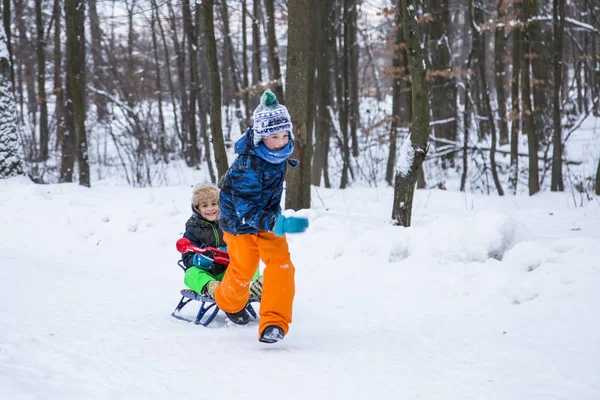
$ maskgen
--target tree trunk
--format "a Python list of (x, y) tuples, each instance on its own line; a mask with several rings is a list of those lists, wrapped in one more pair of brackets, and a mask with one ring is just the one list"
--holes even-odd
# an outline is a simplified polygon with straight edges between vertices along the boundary
[(158, 131), (159, 139), (160, 153), (164, 162), (168, 163), (169, 160), (165, 140), (166, 135), (163, 108), (161, 72), (161, 68), (158, 50), (158, 42), (156, 28), (156, 24), (159, 18), (158, 11), (155, 7), (152, 11), (151, 18), (152, 48), (155, 67), (155, 91), (158, 109), (159, 127), (159, 133)]
[[(35, 88), (35, 79), (34, 75), (35, 67), (34, 57), (35, 51), (31, 43), (28, 39), (27, 30), (27, 22), (24, 14), (28, 6), (24, 0), (15, 0), (15, 8), (16, 24), (19, 37), (18, 40), (18, 53), (20, 56), (15, 59), (18, 62), (22, 63), (24, 67), (24, 77), (25, 91), (27, 95), (27, 109), (31, 123), (35, 126), (37, 123), (37, 99)], [(35, 135), (31, 135), (33, 140), (31, 154), (36, 155), (38, 150)]]
[[(472, 102), (470, 97), (471, 83), (471, 76), (467, 75), (465, 78), (464, 99), (464, 112), (463, 116), (464, 124), (464, 132), (463, 141), (462, 158), (463, 170), (461, 176), (460, 191), (462, 192), (466, 191), (466, 183), (468, 172), (468, 147), (470, 135), (471, 121), (471, 104)], [(467, 71), (471, 70), (472, 63), (475, 53), (475, 48), (473, 45), (469, 53), (465, 69)]]
[(600, 195), (600, 160), (599, 158), (598, 165), (596, 174), (595, 187), (595, 193), (596, 195)]
[[(479, 0), (474, 0), (470, 0), (469, 5), (471, 12), (471, 21), (473, 40), (472, 44), (475, 49), (480, 78), (483, 103), (482, 107), (485, 108), (491, 135), (490, 166), (494, 183), (499, 196), (503, 196), (504, 192), (499, 180), (496, 162), (495, 160), (497, 141), (496, 123), (495, 125), (489, 94), (489, 88), (487, 82), (486, 72), (484, 63), (485, 55), (485, 45), (480, 32), (481, 28), (477, 24), (483, 24), (483, 13), (479, 10), (483, 10), (483, 6)], [(477, 7), (472, 3), (477, 1)]]
[(224, 60), (227, 60), (225, 71), (226, 71), (225, 75), (231, 78), (231, 82), (233, 94), (232, 98), (235, 104), (236, 113), (235, 114), (238, 119), (241, 134), (245, 133), (246, 122), (243, 117), (241, 109), (240, 98), (237, 94), (241, 90), (238, 75), (238, 71), (234, 55), (234, 50), (229, 27), (229, 14), (226, 0), (221, 0), (221, 5), (223, 24), (223, 30), (224, 40), (223, 44)]
[(184, 147), (184, 141), (181, 133), (179, 127), (179, 119), (177, 113), (177, 109), (175, 95), (176, 97), (175, 89), (171, 73), (170, 74), (171, 69), (170, 54), (168, 46), (166, 40), (166, 36), (162, 24), (160, 17), (159, 19), (158, 11), (157, 0), (152, 0), (152, 6), (156, 14), (156, 20), (161, 36), (161, 40), (164, 52), (165, 68), (167, 72), (166, 75), (170, 93), (171, 103), (173, 114), (173, 128), (177, 136), (182, 143), (182, 147)]
[(229, 167), (223, 137), (221, 121), (221, 83), (217, 55), (217, 50), (214, 29), (214, 0), (204, 0), (202, 3), (202, 13), (206, 45), (206, 56), (209, 68), (211, 100), (210, 103), (210, 121), (211, 133), (213, 144), (215, 160), (217, 168), (217, 183), (227, 171)]
[[(433, 135), (437, 137), (452, 141), (456, 141), (457, 136), (456, 111), (455, 103), (456, 99), (456, 82), (452, 75), (452, 51), (448, 37), (450, 21), (449, 0), (432, 0), (431, 9), (435, 12), (433, 21), (430, 28), (430, 49), (432, 68), (434, 73), (430, 85), (431, 93), (431, 111), (433, 121), (440, 122), (433, 125)], [(442, 169), (452, 168), (454, 164), (454, 154), (441, 157)]]
[(409, 71), (412, 84), (412, 105), (414, 112), (410, 130), (409, 143), (404, 145), (403, 150), (407, 152), (401, 155), (407, 163), (396, 171), (392, 217), (398, 225), (407, 227), (411, 225), (412, 208), (415, 185), (418, 177), (418, 171), (421, 167), (427, 152), (428, 139), (430, 132), (430, 114), (428, 98), (428, 87), (426, 65), (416, 13), (417, 7), (416, 0), (399, 0), (399, 6), (402, 17), (402, 25), (407, 42), (410, 67)]
[[(259, 85), (262, 81), (261, 58), (260, 20), (259, 15), (260, 15), (261, 1), (259, 0), (254, 0), (253, 3), (252, 30), (252, 85), (255, 86)], [(259, 96), (255, 94), (251, 95), (252, 109), (254, 109), (258, 104), (258, 100)]]
[(84, 27), (85, 5), (82, 0), (65, 0), (65, 8), (67, 39), (67, 103), (72, 115), (72, 127), (75, 138), (73, 142), (79, 171), (79, 185), (90, 187), (90, 176), (88, 158), (87, 139), (85, 127), (85, 100), (84, 96), (85, 78), (85, 34)]
[(267, 23), (267, 34), (268, 56), (269, 65), (272, 72), (271, 81), (275, 81), (275, 85), (270, 88), (276, 96), (280, 103), (285, 104), (285, 100), (283, 91), (283, 87), (281, 79), (281, 73), (278, 52), (278, 46), (276, 38), (275, 25), (274, 0), (265, 0), (265, 4)]
[(48, 112), (46, 92), (45, 88), (46, 82), (46, 70), (45, 47), (46, 46), (44, 32), (44, 26), (42, 16), (42, 0), (36, 0), (35, 4), (37, 37), (36, 44), (36, 49), (38, 65), (37, 77), (38, 89), (38, 99), (40, 110), (40, 124), (39, 128), (40, 136), (40, 147), (39, 160), (44, 161), (48, 159), (49, 141)]
[(330, 116), (330, 70), (329, 66), (331, 61), (330, 52), (330, 35), (332, 23), (332, 0), (324, 0), (319, 3), (318, 10), (318, 18), (317, 27), (321, 28), (316, 30), (317, 36), (315, 39), (315, 56), (317, 73), (316, 86), (316, 103), (317, 107), (316, 112), (315, 137), (316, 141), (312, 167), (312, 177), (311, 181), (313, 185), (320, 186), (322, 175), (327, 173), (326, 168), (329, 149), (331, 131)]
[(241, 20), (242, 26), (242, 85), (244, 90), (243, 99), (245, 106), (245, 113), (246, 119), (245, 124), (247, 127), (250, 123), (252, 118), (252, 107), (250, 103), (250, 97), (248, 92), (249, 82), (248, 78), (249, 74), (248, 66), (247, 51), (248, 44), (247, 39), (246, 17), (247, 13), (246, 0), (242, 0), (242, 16)]
[(172, 33), (173, 46), (175, 53), (177, 72), (178, 75), (181, 106), (181, 134), (184, 147), (183, 150), (184, 157), (188, 166), (192, 166), (189, 159), (185, 156), (190, 153), (186, 148), (190, 145), (189, 141), (188, 131), (189, 127), (189, 119), (193, 117), (194, 111), (189, 109), (188, 104), (188, 96), (186, 88), (185, 65), (185, 57), (178, 38), (176, 20), (175, 14), (170, 0), (167, 3), (169, 11), (169, 22)]
[[(91, 47), (91, 52), (93, 63), (93, 83), (96, 88), (100, 90), (106, 88), (105, 63), (102, 56), (102, 39), (103, 33), (100, 27), (100, 22), (97, 10), (97, 0), (88, 0), (89, 9), (88, 11), (90, 23)], [(103, 121), (108, 117), (107, 101), (105, 96), (95, 94), (93, 97), (97, 110), (97, 117), (99, 121)]]
[[(200, 125), (200, 133), (202, 140), (206, 163), (208, 167), (211, 182), (218, 183), (217, 176), (212, 159), (212, 144), (209, 135), (209, 125), (207, 116), (210, 105), (210, 92), (209, 87), (210, 85), (208, 76), (209, 69), (205, 53), (197, 58), (199, 78), (200, 83), (199, 88), (198, 110)], [(196, 7), (196, 35), (198, 39), (197, 47), (206, 49), (206, 43), (204, 26), (202, 14), (202, 7)]]
[[(512, 61), (511, 99), (512, 103), (511, 119), (510, 160), (509, 187), (513, 194), (517, 193), (519, 169), (519, 159), (518, 155), (519, 141), (519, 137), (521, 122), (520, 89), (521, 61), (522, 56), (521, 51), (522, 32), (521, 28), (517, 28), (512, 31), (513, 38)], [(520, 14), (520, 8), (516, 8), (517, 13)]]
[(18, 125), (14, 94), (13, 83), (11, 79), (11, 62), (6, 38), (4, 29), (0, 29), (0, 179), (6, 178), (23, 174), (23, 158), (19, 141), (18, 130)]
[(54, 67), (54, 86), (56, 122), (56, 140), (55, 149), (58, 149), (63, 142), (63, 134), (65, 129), (64, 124), (65, 107), (64, 106), (64, 96), (62, 74), (61, 27), (62, 14), (61, 1), (59, 0), (54, 0), (53, 8), (54, 28), (54, 47), (53, 51)]
[(554, 53), (553, 71), (554, 75), (553, 110), (553, 122), (554, 126), (553, 145), (552, 175), (551, 180), (551, 191), (564, 191), (563, 175), (562, 170), (562, 156), (563, 152), (562, 135), (561, 92), (562, 80), (563, 44), (564, 22), (564, 0), (553, 0)]
[(339, 31), (342, 30), (341, 38), (337, 41), (337, 48), (334, 48), (334, 60), (336, 60), (336, 87), (338, 116), (340, 129), (342, 137), (338, 139), (340, 150), (342, 154), (342, 170), (340, 184), (340, 188), (345, 189), (349, 182), (350, 158), (350, 144), (348, 128), (348, 120), (349, 108), (348, 104), (349, 98), (348, 80), (349, 60), (349, 56), (347, 34), (349, 28), (347, 23), (349, 16), (349, 0), (344, 0), (342, 16), (341, 14), (342, 21), (336, 26), (339, 26), (337, 34), (339, 37)]
[[(182, 9), (184, 30), (188, 46), (189, 78), (189, 96), (188, 100), (189, 114), (188, 126), (189, 132), (189, 144), (187, 147), (187, 153), (186, 157), (189, 166), (197, 166), (200, 162), (200, 157), (198, 145), (198, 135), (195, 116), (196, 102), (198, 98), (198, 87), (197, 48), (198, 43), (193, 24), (189, 0), (182, 0)], [(219, 112), (221, 102), (219, 100)]]
[(386, 180), (389, 185), (393, 186), (395, 172), (397, 148), (397, 134), (399, 123), (401, 119), (400, 109), (402, 83), (405, 79), (407, 71), (402, 70), (403, 66), (404, 40), (403, 29), (401, 25), (401, 17), (399, 8), (396, 12), (395, 41), (392, 56), (393, 79), (392, 100), (392, 119), (390, 124), (389, 151), (386, 172)]
[(553, 128), (552, 85), (552, 67), (551, 69), (553, 55), (552, 44), (552, 34), (550, 30), (545, 28), (551, 24), (542, 23), (539, 18), (547, 15), (544, 9), (544, 4), (540, 5), (540, 11), (538, 12), (538, 2), (535, 0), (524, 0), (526, 4), (529, 1), (528, 10), (529, 16), (527, 30), (529, 36), (530, 50), (531, 55), (530, 59), (532, 79), (531, 81), (534, 103), (532, 108), (533, 116), (535, 120), (535, 126), (538, 145), (549, 143), (551, 140)]
[(308, 87), (309, 67), (308, 59), (309, 55), (310, 11), (308, 0), (288, 0), (288, 44), (286, 82), (287, 104), (292, 120), (295, 139), (295, 149), (292, 157), (299, 159), (300, 163), (298, 168), (288, 170), (286, 181), (287, 186), (285, 208), (294, 210), (310, 208), (311, 203), (310, 192), (311, 164), (310, 155), (312, 144), (312, 139), (308, 134), (308, 129), (306, 125), (308, 116), (308, 99), (309, 91)]
[[(507, 106), (506, 108), (505, 69), (505, 64), (504, 57), (506, 53), (506, 40), (504, 36), (504, 28), (498, 25), (495, 30), (495, 42), (494, 46), (495, 58), (495, 80), (499, 131), (499, 144), (504, 145), (509, 143), (508, 123), (506, 114)], [(498, 0), (497, 13), (498, 11), (498, 18), (504, 17), (506, 13), (505, 14), (506, 3), (502, 0)]]
[[(528, 182), (529, 190), (531, 196), (540, 191), (539, 177), (538, 154), (538, 143), (532, 105), (531, 96), (530, 62), (532, 51), (531, 47), (532, 45), (529, 25), (527, 25), (524, 32), (522, 57), (521, 61), (522, 67), (522, 101), (523, 131), (527, 134), (529, 155), (529, 178)], [(535, 6), (534, 0), (524, 0), (524, 15), (523, 20), (527, 22), (532, 15), (531, 8)]]
[[(353, 0), (346, 0), (349, 7), (348, 14), (346, 37), (349, 42), (345, 44), (348, 52), (348, 69), (347, 73), (348, 79), (348, 112), (350, 137), (352, 141), (352, 157), (358, 157), (359, 153), (357, 130), (360, 124), (359, 85), (358, 68), (359, 70), (359, 46), (357, 42), (357, 19), (358, 15), (357, 8), (357, 1)], [(351, 2), (354, 4), (349, 4)]]
[(3, 24), (6, 37), (5, 36), (7, 50), (9, 55), (9, 61), (10, 75), (9, 75), (14, 96), (15, 77), (14, 68), (12, 40), (11, 17), (11, 0), (3, 0), (3, 8), (2, 12), (3, 16)]

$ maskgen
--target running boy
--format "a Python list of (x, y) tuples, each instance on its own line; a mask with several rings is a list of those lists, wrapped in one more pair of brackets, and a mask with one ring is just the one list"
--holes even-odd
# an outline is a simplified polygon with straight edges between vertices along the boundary
[(298, 161), (289, 159), (294, 147), (291, 118), (286, 107), (279, 104), (274, 94), (267, 90), (261, 97), (261, 103), (253, 113), (253, 124), (234, 146), (238, 156), (225, 175), (221, 191), (220, 206), (221, 210), (220, 225), (224, 232), (223, 237), (228, 247), (230, 263), (221, 284), (214, 291), (215, 302), (235, 324), (247, 324), (250, 318), (245, 308), (249, 298), (249, 286), (257, 268), (258, 260), (262, 259), (265, 265), (258, 337), (261, 342), (272, 343), (279, 341), (288, 333), (289, 325), (292, 321), (292, 306), (295, 290), (294, 278), (295, 270), (291, 260), (285, 233), (302, 233), (308, 228), (308, 219), (301, 217), (283, 217), (280, 206), (287, 165), (296, 166)]

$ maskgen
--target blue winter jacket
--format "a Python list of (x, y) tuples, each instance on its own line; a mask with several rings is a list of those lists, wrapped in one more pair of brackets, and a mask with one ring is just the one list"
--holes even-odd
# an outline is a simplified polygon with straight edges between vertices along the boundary
[(284, 162), (277, 164), (269, 163), (258, 155), (253, 145), (253, 130), (251, 125), (245, 134), (235, 143), (235, 149), (238, 156), (225, 175), (220, 194), (220, 215), (219, 226), (226, 232), (233, 234), (249, 234), (261, 231), (272, 231), (278, 216), (281, 212), (281, 201), (286, 171), (288, 162), (294, 168), (299, 161), (288, 159)]

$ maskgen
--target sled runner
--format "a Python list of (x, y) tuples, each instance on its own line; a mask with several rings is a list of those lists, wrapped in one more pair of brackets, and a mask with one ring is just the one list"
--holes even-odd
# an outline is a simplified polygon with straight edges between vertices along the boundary
[[(193, 322), (198, 325), (208, 326), (214, 319), (217, 315), (220, 309), (216, 304), (214, 299), (200, 294), (188, 288), (180, 290), (182, 297), (174, 311), (171, 314), (174, 318), (189, 322)], [(181, 254), (190, 251), (202, 254), (209, 255), (219, 264), (228, 265), (229, 261), (227, 252), (211, 247), (200, 248), (190, 243), (188, 239), (183, 238), (178, 240), (176, 245), (177, 249)], [(195, 320), (180, 315), (180, 311), (188, 304), (194, 301), (200, 302), (200, 307)], [(246, 310), (254, 319), (258, 318), (256, 312), (250, 304), (259, 300), (251, 298), (246, 306)], [(185, 267), (182, 260), (178, 260), (178, 265), (185, 272)]]

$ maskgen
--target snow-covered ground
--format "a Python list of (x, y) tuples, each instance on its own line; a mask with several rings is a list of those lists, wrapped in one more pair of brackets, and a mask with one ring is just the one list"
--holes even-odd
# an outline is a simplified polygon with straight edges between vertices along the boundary
[[(189, 212), (190, 186), (135, 189), (121, 186), (36, 185), (19, 178), (0, 181), (0, 399), (402, 399), (600, 400), (600, 204), (597, 198), (575, 209), (571, 193), (542, 193), (533, 197), (485, 197), (435, 190), (417, 192), (412, 229), (391, 226), (390, 220), (393, 189), (361, 188), (342, 190), (313, 189), (313, 208), (297, 212), (312, 221), (307, 233), (289, 237), (297, 283), (293, 323), (289, 335), (278, 345), (264, 345), (257, 342), (257, 326), (231, 326), (221, 313), (208, 329), (171, 318), (183, 284), (174, 243), (182, 233)], [(197, 305), (188, 305), (183, 314), (194, 316)]]

